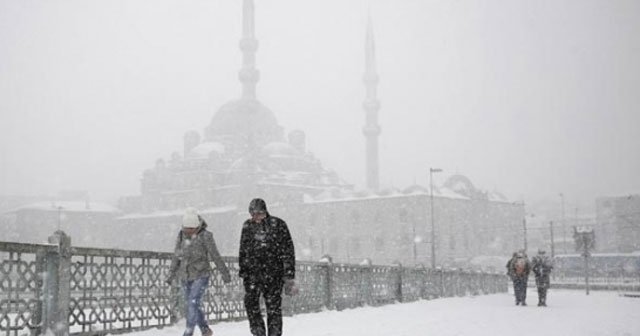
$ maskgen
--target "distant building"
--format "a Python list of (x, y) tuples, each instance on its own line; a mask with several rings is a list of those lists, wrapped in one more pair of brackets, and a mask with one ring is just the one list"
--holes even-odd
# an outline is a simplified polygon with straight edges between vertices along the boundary
[[(402, 190), (379, 188), (378, 138), (380, 133), (377, 117), (380, 106), (376, 95), (377, 75), (375, 67), (372, 27), (369, 22), (365, 46), (366, 68), (364, 79), (367, 92), (364, 105), (366, 119), (364, 128), (366, 156), (365, 171), (367, 190), (357, 191), (334, 172), (326, 168), (306, 148), (304, 131), (291, 131), (285, 139), (283, 128), (278, 124), (275, 114), (256, 99), (256, 89), (259, 73), (255, 65), (255, 55), (258, 45), (254, 32), (253, 0), (244, 0), (243, 38), (239, 41), (244, 63), (239, 75), (243, 88), (241, 97), (222, 106), (202, 133), (190, 131), (185, 134), (183, 153), (172, 153), (170, 160), (157, 159), (156, 166), (143, 172), (140, 196), (124, 197), (118, 206), (126, 213), (116, 219), (115, 228), (125, 228), (126, 234), (113, 243), (120, 247), (141, 249), (170, 250), (180, 225), (183, 209), (188, 206), (196, 206), (215, 234), (222, 254), (233, 255), (237, 253), (241, 223), (248, 218), (247, 207), (251, 198), (260, 197), (266, 200), (271, 213), (286, 220), (294, 237), (298, 259), (318, 260), (327, 253), (337, 262), (358, 262), (367, 257), (378, 263), (429, 264), (431, 259), (431, 194), (429, 188), (414, 186)], [(441, 187), (434, 190), (434, 218), (437, 264), (459, 265), (467, 263), (473, 257), (479, 255), (505, 256), (522, 247), (521, 222), (524, 215), (523, 205), (509, 201), (498, 193), (489, 193), (476, 189), (469, 179), (461, 175), (454, 175)]]
[(601, 197), (596, 199), (596, 223), (595, 228), (596, 250), (603, 252), (619, 252), (628, 253), (636, 251), (640, 251), (640, 195), (636, 194), (632, 195), (611, 197)]
[(121, 211), (110, 205), (102, 203), (85, 201), (56, 201), (54, 202), (38, 202), (25, 205), (3, 213), (3, 225), (9, 230), (10, 240), (31, 243), (44, 243), (53, 232), (59, 229), (64, 231), (72, 237), (73, 246), (108, 247), (113, 245), (114, 240), (119, 238), (114, 233), (114, 226), (115, 218), (121, 215)]

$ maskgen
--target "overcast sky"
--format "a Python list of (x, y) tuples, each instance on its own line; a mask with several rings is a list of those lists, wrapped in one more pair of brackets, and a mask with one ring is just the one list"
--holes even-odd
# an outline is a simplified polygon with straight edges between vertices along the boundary
[[(308, 148), (346, 180), (358, 186), (364, 185), (363, 86), (365, 28), (368, 6), (374, 22), (379, 76), (381, 185), (399, 187), (428, 183), (429, 166), (445, 170), (435, 178), (439, 184), (451, 173), (465, 174), (480, 188), (500, 191), (515, 200), (557, 199), (562, 191), (569, 202), (591, 207), (596, 196), (626, 194), (640, 191), (640, 1), (570, 0), (523, 1), (331, 0), (256, 0), (257, 65), (262, 74), (257, 89), (259, 99), (272, 110), (285, 130), (302, 129), (307, 133)], [(0, 0), (0, 195), (53, 195), (64, 189), (87, 189), (94, 199), (112, 201), (122, 195), (137, 195), (142, 171), (153, 166), (155, 160), (182, 149), (184, 132), (193, 129), (202, 131), (222, 104), (241, 95), (237, 72), (240, 68), (241, 0), (172, 1), (162, 0), (74, 0), (56, 1)]]

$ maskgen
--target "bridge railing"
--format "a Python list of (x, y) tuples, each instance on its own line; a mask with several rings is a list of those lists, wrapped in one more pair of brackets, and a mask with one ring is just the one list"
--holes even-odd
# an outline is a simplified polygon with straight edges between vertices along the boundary
[[(167, 326), (173, 324), (182, 316), (183, 304), (181, 289), (178, 285), (170, 286), (165, 283), (170, 265), (171, 253), (71, 247), (69, 236), (58, 230), (49, 240), (50, 244), (25, 244), (0, 242), (0, 336), (44, 335), (48, 332), (54, 335), (107, 335)], [(323, 262), (297, 262), (296, 283), (300, 293), (292, 297), (284, 296), (283, 310), (286, 315), (315, 312), (325, 309), (339, 310), (364, 306), (373, 306), (441, 297), (485, 294), (508, 291), (505, 275), (450, 270), (404, 267), (400, 265), (368, 265), (335, 264), (327, 260)], [(238, 259), (233, 257), (223, 257), (232, 274), (232, 283), (223, 284), (220, 273), (214, 270), (202, 304), (206, 317), (211, 322), (246, 319), (243, 303), (244, 292), (241, 279), (237, 277)]]

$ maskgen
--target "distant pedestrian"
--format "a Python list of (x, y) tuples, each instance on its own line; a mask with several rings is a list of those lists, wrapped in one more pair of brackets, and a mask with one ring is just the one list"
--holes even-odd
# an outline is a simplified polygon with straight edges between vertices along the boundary
[(547, 292), (550, 285), (550, 274), (553, 268), (553, 264), (551, 258), (547, 256), (544, 250), (539, 249), (538, 254), (532, 260), (532, 271), (534, 272), (538, 294), (539, 301), (538, 302), (538, 306), (547, 306), (546, 303)]
[[(257, 198), (250, 201), (249, 210), (251, 218), (245, 221), (242, 229), (239, 254), (239, 275), (243, 280), (245, 295), (244, 303), (252, 335), (257, 336), (282, 336), (282, 312), (281, 308), (283, 287), (286, 294), (290, 295), (295, 292), (295, 255), (293, 242), (286, 223), (281, 219), (270, 215), (264, 200)], [(267, 326), (266, 330), (259, 304), (260, 296), (264, 297), (267, 316)]]
[(528, 278), (530, 271), (530, 263), (524, 250), (514, 253), (512, 258), (508, 262), (506, 266), (507, 268), (507, 273), (513, 282), (514, 294), (515, 292), (516, 305), (526, 306), (526, 295)]
[(214, 262), (218, 271), (222, 275), (222, 279), (226, 284), (231, 281), (230, 274), (217, 249), (212, 233), (206, 230), (207, 225), (194, 208), (187, 208), (183, 217), (182, 226), (177, 238), (174, 255), (172, 259), (169, 275), (166, 282), (170, 284), (176, 279), (180, 279), (184, 290), (186, 305), (186, 329), (183, 336), (192, 336), (196, 325), (198, 326), (203, 336), (209, 336), (213, 335), (201, 307), (202, 298), (208, 286), (212, 271), (210, 261)]

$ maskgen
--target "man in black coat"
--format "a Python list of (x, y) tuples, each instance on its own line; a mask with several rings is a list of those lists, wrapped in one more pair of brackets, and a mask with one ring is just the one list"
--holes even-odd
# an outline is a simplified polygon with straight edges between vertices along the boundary
[[(264, 200), (257, 198), (252, 200), (249, 206), (249, 212), (252, 216), (243, 225), (241, 236), (239, 256), (239, 275), (243, 280), (245, 291), (244, 303), (250, 326), (251, 333), (255, 336), (282, 336), (282, 312), (281, 307), (283, 286), (286, 294), (290, 294), (294, 287), (295, 269), (295, 254), (292, 239), (285, 221), (269, 214)], [(266, 332), (264, 322), (260, 311), (259, 300), (261, 294), (264, 298), (267, 312), (268, 335)]]
[(547, 306), (546, 303), (547, 291), (550, 286), (550, 274), (553, 268), (553, 264), (551, 259), (546, 254), (544, 250), (540, 249), (539, 248), (538, 255), (532, 259), (532, 269), (535, 275), (536, 284), (538, 291), (538, 297), (539, 299), (538, 306)]

